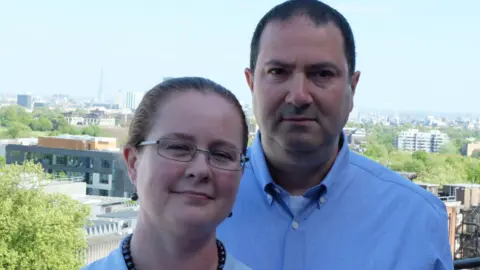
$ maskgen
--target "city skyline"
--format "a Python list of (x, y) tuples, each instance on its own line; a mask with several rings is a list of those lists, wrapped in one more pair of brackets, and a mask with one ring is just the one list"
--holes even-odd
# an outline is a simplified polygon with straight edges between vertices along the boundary
[[(182, 5), (168, 2), (146, 1), (141, 5), (126, 1), (109, 2), (85, 1), (75, 3), (50, 0), (41, 2), (32, 1), (28, 4), (13, 2), (0, 2), (0, 31), (4, 38), (0, 50), (0, 92), (21, 93), (32, 92), (36, 95), (59, 93), (96, 97), (99, 86), (99, 77), (103, 69), (102, 91), (104, 97), (113, 96), (120, 89), (124, 91), (147, 91), (167, 76), (204, 76), (225, 85), (243, 102), (251, 103), (251, 95), (243, 75), (243, 69), (248, 66), (250, 40), (255, 26), (262, 14), (280, 1), (253, 1), (229, 2), (209, 0)], [(480, 55), (475, 48), (480, 47), (480, 36), (472, 35), (479, 23), (475, 13), (480, 2), (467, 1), (454, 5), (444, 2), (424, 1), (420, 2), (406, 1), (395, 3), (366, 0), (355, 3), (345, 1), (326, 1), (345, 15), (352, 26), (357, 42), (358, 68), (362, 73), (355, 99), (356, 108), (390, 109), (410, 111), (423, 110), (435, 112), (461, 112), (480, 113), (476, 102), (480, 97), (476, 81), (476, 63), (480, 62)]]

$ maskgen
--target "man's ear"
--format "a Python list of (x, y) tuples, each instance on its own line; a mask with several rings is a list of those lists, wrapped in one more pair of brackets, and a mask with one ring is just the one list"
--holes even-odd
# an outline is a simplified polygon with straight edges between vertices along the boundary
[(356, 95), (355, 94), (356, 88), (360, 78), (361, 72), (359, 71), (357, 71), (352, 75), (351, 80), (351, 84), (352, 96)]
[(254, 71), (249, 68), (245, 68), (244, 72), (247, 83), (253, 95), (254, 87)]
[(138, 156), (137, 158), (138, 153), (137, 149), (133, 147), (126, 147), (123, 151), (123, 153), (124, 159), (126, 163), (129, 176), (131, 182), (136, 188), (137, 174), (137, 164)]

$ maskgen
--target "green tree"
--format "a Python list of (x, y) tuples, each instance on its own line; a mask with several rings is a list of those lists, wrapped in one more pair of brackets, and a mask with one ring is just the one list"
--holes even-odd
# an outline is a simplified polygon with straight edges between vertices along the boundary
[(102, 131), (100, 127), (96, 125), (89, 125), (82, 130), (82, 134), (87, 135), (93, 136), (95, 137), (102, 136)]
[(440, 153), (445, 154), (459, 154), (460, 152), (460, 148), (456, 146), (453, 142), (448, 142), (440, 147)]
[(10, 139), (24, 137), (30, 137), (31, 135), (31, 131), (30, 127), (22, 123), (18, 122), (12, 122), (4, 133), (5, 137), (9, 138)]
[(30, 125), (31, 129), (37, 131), (51, 131), (53, 128), (53, 124), (51, 120), (44, 116), (40, 116), (39, 118), (33, 121), (32, 122)]
[(44, 193), (37, 179), (44, 179), (45, 175), (41, 166), (28, 162), (23, 165), (7, 165), (0, 168), (1, 179), (0, 184), (0, 226), (1, 230), (0, 253), (0, 269), (12, 270), (25, 269), (47, 270), (52, 269), (64, 270), (79, 269), (83, 264), (80, 260), (78, 254), (86, 249), (85, 235), (82, 229), (86, 222), (90, 210), (78, 202), (65, 195)]
[(413, 153), (412, 152), (412, 157), (415, 161), (416, 160), (423, 162), (425, 164), (427, 163), (428, 159), (428, 154), (424, 151), (417, 151)]
[(0, 167), (4, 166), (6, 163), (6, 158), (4, 156), (0, 156)]

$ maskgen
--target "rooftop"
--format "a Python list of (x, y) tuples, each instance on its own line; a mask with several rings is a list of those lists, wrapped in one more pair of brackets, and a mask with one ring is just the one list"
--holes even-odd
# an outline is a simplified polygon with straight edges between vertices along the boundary
[(130, 200), (129, 198), (117, 197), (96, 196), (90, 195), (83, 195), (81, 196), (76, 196), (72, 198), (76, 200), (83, 204), (88, 204), (103, 205), (105, 206), (119, 204), (126, 202)]
[(89, 237), (87, 239), (87, 243), (88, 245), (103, 244), (106, 242), (113, 241), (120, 241), (127, 236), (128, 232), (126, 233), (117, 233), (104, 235)]
[(444, 184), (443, 186), (447, 187), (451, 187), (468, 188), (480, 188), (480, 184), (473, 184), (467, 183), (464, 183), (460, 184)]
[(97, 218), (119, 219), (136, 219), (138, 215), (138, 210), (126, 210), (124, 211), (112, 212), (104, 214), (98, 215), (97, 214)]
[(60, 134), (62, 135), (52, 136), (52, 138), (64, 139), (73, 140), (98, 141), (111, 142), (116, 142), (116, 138), (106, 137), (97, 137), (86, 135), (76, 135), (64, 134)]
[(425, 183), (419, 182), (415, 182), (417, 185), (429, 187), (437, 187), (441, 186), (439, 184)]

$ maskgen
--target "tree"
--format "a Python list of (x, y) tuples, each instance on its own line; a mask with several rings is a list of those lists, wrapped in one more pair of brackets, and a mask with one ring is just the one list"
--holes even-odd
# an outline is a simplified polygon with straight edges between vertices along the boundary
[(22, 123), (18, 122), (13, 122), (9, 124), (9, 126), (5, 132), (5, 136), (10, 139), (18, 138), (23, 137), (27, 137), (31, 136), (31, 131), (30, 127)]
[(53, 128), (53, 124), (51, 120), (44, 116), (40, 116), (39, 118), (33, 121), (32, 122), (30, 125), (31, 129), (37, 131), (51, 131)]
[(97, 137), (102, 135), (102, 131), (100, 127), (96, 125), (89, 125), (82, 130), (82, 134)]
[(460, 150), (460, 148), (456, 146), (453, 142), (448, 142), (440, 147), (440, 153), (445, 154), (459, 154)]
[(423, 162), (424, 164), (427, 163), (428, 159), (428, 154), (424, 151), (417, 151), (413, 153), (412, 152), (412, 157), (415, 161), (416, 160)]
[(44, 270), (55, 269), (62, 270), (79, 269), (83, 264), (78, 254), (86, 249), (85, 235), (82, 229), (86, 223), (89, 212), (87, 207), (65, 195), (55, 194), (48, 194), (43, 192), (41, 179), (46, 179), (41, 165), (27, 162), (23, 165), (10, 164), (0, 167), (0, 173), (1, 177), (0, 186), (0, 231), (1, 238), (0, 245), (0, 269), (12, 270), (21, 269), (33, 269)]

